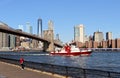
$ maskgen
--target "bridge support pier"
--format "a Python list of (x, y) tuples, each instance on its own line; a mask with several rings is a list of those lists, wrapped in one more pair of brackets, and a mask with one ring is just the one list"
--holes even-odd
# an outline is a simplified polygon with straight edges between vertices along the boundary
[(43, 51), (45, 51), (49, 52), (54, 51), (54, 43), (52, 42), (50, 43), (44, 42), (43, 47)]
[(45, 42), (43, 44), (43, 51), (46, 52), (49, 46), (48, 47), (49, 43)]

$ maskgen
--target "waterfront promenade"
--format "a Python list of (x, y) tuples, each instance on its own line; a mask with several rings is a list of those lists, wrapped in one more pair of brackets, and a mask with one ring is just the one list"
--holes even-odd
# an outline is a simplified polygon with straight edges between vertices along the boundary
[(3, 62), (0, 62), (0, 78), (65, 78), (65, 77), (58, 75), (54, 74), (54, 75), (50, 73), (44, 72), (39, 71), (28, 68), (25, 68), (23, 71), (20, 66), (7, 63)]

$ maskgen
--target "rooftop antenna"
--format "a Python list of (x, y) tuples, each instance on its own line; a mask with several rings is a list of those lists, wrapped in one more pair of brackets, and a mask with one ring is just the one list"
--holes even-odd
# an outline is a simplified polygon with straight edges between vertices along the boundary
[(98, 28), (98, 32), (100, 32), (100, 28)]

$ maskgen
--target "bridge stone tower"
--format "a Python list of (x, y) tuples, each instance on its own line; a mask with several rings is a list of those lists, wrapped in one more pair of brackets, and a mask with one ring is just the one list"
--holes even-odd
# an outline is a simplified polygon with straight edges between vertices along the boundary
[(54, 51), (54, 36), (53, 23), (50, 19), (48, 22), (48, 30), (46, 30), (42, 33), (44, 33), (44, 38), (50, 41), (51, 43), (50, 42), (49, 46), (46, 45), (49, 45), (44, 43), (44, 48), (47, 48), (47, 51)]

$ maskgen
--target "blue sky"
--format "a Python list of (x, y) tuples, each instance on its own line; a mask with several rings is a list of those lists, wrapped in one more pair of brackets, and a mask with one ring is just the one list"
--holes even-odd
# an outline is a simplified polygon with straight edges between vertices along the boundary
[(120, 23), (120, 0), (0, 0), (0, 21), (2, 21), (9, 25), (9, 26), (14, 28), (17, 29), (18, 27), (18, 25), (26, 25), (26, 22), (30, 22), (30, 23), (33, 28), (33, 33), (37, 33), (36, 30), (37, 24), (37, 20), (39, 17), (42, 18), (43, 22), (43, 28), (45, 31), (48, 27), (48, 21), (51, 20), (54, 22), (54, 26), (55, 34), (59, 34), (62, 41), (65, 42), (72, 40), (74, 37), (74, 30), (73, 28), (75, 25), (84, 24), (85, 28), (85, 34), (88, 35), (93, 35), (93, 33), (99, 29), (100, 29), (100, 31), (104, 32), (104, 34), (109, 31), (113, 33), (113, 38), (117, 38), (120, 37), (120, 33), (119, 29)]

